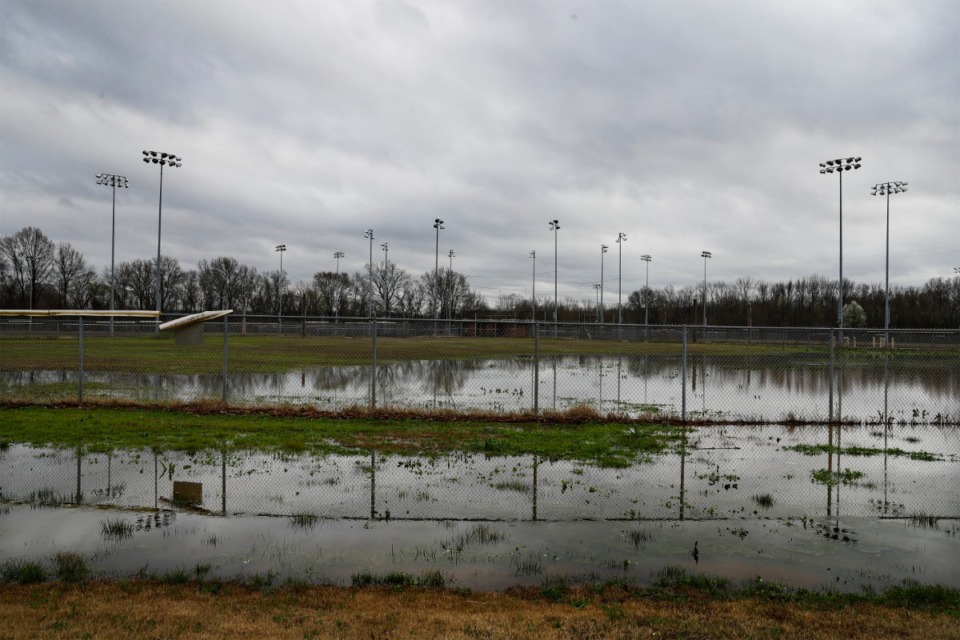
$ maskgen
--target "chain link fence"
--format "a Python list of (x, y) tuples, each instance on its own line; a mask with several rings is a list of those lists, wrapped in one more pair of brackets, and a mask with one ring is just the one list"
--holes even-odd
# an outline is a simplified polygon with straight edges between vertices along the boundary
[(586, 405), (603, 415), (727, 424), (740, 422), (769, 423), (960, 425), (960, 331), (893, 331), (803, 328), (657, 326), (392, 319), (361, 319), (232, 317), (207, 323), (198, 344), (180, 344), (152, 319), (0, 318), (0, 399), (35, 402), (111, 400), (166, 403), (221, 402), (241, 406), (308, 406), (334, 411), (349, 408), (435, 410), (486, 413), (540, 413)]
[(831, 516), (931, 519), (960, 517), (960, 494), (954, 490), (960, 477), (960, 439), (955, 430), (939, 427), (801, 426), (742, 426), (694, 426), (666, 453), (638, 457), (631, 466), (611, 468), (576, 461), (551, 459), (539, 455), (493, 456), (458, 453), (430, 456), (408, 456), (370, 451), (347, 455), (280, 454), (224, 450), (190, 452), (154, 450), (97, 451), (93, 446), (73, 449), (36, 448), (12, 443), (0, 448), (0, 500), (40, 507), (80, 504), (125, 509), (184, 509), (201, 513), (282, 516), (310, 522), (327, 518), (398, 520), (504, 520), (509, 521), (795, 519)]

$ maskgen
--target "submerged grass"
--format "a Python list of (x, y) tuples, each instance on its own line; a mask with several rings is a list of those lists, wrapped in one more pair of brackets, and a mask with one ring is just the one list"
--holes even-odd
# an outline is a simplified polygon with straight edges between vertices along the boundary
[(905, 457), (917, 461), (945, 461), (944, 456), (924, 451), (908, 451), (898, 448), (875, 448), (854, 446), (850, 447), (842, 447), (826, 444), (811, 445), (803, 444), (782, 447), (784, 450), (795, 451), (804, 455), (813, 456), (830, 453), (861, 457), (885, 455), (900, 457)]
[(682, 435), (681, 429), (669, 425), (600, 421), (600, 416), (556, 413), (539, 422), (530, 417), (511, 420), (441, 414), (417, 417), (406, 414), (343, 414), (343, 418), (307, 411), (233, 412), (197, 411), (112, 407), (66, 407), (0, 406), (0, 439), (37, 446), (83, 447), (96, 442), (99, 449), (151, 449), (159, 451), (245, 450), (318, 454), (350, 454), (372, 450), (409, 455), (432, 455), (456, 451), (502, 455), (538, 455), (552, 459), (575, 459), (612, 467), (627, 466), (641, 458), (667, 451)]

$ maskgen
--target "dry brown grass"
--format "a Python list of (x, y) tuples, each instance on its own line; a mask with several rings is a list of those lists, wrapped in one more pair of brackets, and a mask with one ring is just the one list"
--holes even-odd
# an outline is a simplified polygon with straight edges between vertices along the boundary
[(50, 584), (27, 586), (0, 585), (0, 638), (299, 638), (438, 638), (587, 639), (650, 638), (924, 638), (960, 638), (960, 628), (955, 617), (873, 604), (827, 607), (746, 599), (716, 600), (694, 595), (684, 598), (633, 598), (612, 588), (600, 594), (573, 590), (558, 604), (529, 591), (466, 593), (420, 589), (301, 587), (265, 593), (239, 585), (225, 585), (215, 594), (206, 593), (194, 584), (93, 583), (79, 587)]

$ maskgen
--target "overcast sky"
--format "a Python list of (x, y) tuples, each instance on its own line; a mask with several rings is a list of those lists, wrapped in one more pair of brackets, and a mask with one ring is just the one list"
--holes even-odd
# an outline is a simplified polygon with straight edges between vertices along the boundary
[(161, 2), (0, 0), (0, 236), (34, 225), (56, 242), (69, 241), (99, 270), (110, 264), (111, 192), (93, 177), (102, 172), (126, 175), (132, 186), (116, 195), (117, 262), (156, 257), (159, 168), (142, 162), (142, 149), (176, 153), (184, 166), (164, 171), (162, 250), (186, 267), (226, 254), (265, 272), (279, 267), (275, 245), (285, 243), (284, 267), (294, 282), (335, 267), (334, 251), (345, 251), (341, 271), (363, 270), (370, 255), (364, 229), (374, 229), (373, 260), (383, 261), (382, 242), (389, 243), (389, 259), (417, 277), (435, 266), (434, 218), (446, 221), (438, 242), (442, 265), (452, 264), (493, 304), (501, 293), (530, 294), (534, 249), (538, 295), (554, 291), (554, 238), (547, 221), (558, 219), (559, 298), (592, 299), (601, 268), (601, 244), (611, 247), (604, 260), (605, 301), (616, 300), (621, 231), (629, 236), (622, 246), (622, 296), (644, 285), (642, 254), (651, 254), (650, 286), (694, 285), (703, 280), (702, 250), (711, 251), (707, 279), (791, 279), (817, 274), (838, 277), (839, 178), (818, 173), (820, 161), (862, 155), (862, 169), (843, 174), (843, 275), (858, 282), (883, 283), (886, 199), (869, 195), (874, 183), (908, 180), (909, 192), (891, 198), (890, 284), (916, 285), (960, 267), (960, 4), (956, 0), (775, 2), (498, 0), (456, 1), (167, 1)]

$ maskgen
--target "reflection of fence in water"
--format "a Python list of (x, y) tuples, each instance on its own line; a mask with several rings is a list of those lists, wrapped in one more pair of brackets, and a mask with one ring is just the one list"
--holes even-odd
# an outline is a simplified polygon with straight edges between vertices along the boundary
[[(844, 428), (703, 427), (691, 430), (684, 443), (671, 453), (656, 456), (620, 470), (534, 456), (498, 457), (458, 454), (427, 458), (370, 453), (347, 456), (274, 455), (211, 451), (194, 454), (149, 451), (102, 453), (39, 449), (13, 444), (0, 454), (0, 493), (5, 500), (52, 505), (81, 503), (131, 508), (180, 508), (213, 513), (239, 513), (290, 516), (300, 514), (333, 518), (573, 521), (583, 519), (613, 520), (672, 519), (793, 518), (846, 515), (892, 517), (957, 517), (960, 513), (960, 497), (942, 488), (956, 486), (959, 479), (960, 443), (934, 427), (899, 429)], [(924, 442), (941, 442), (940, 450), (924, 451)], [(910, 453), (932, 454), (933, 460), (912, 459)], [(815, 456), (803, 452), (821, 446)]]
[[(804, 345), (805, 351), (746, 355), (665, 355), (654, 352), (684, 337), (684, 327), (652, 327), (637, 335), (651, 335), (650, 342), (630, 342), (637, 327), (582, 326), (604, 355), (542, 356), (532, 340), (530, 353), (507, 359), (484, 360), (470, 359), (414, 360), (373, 364), (372, 331), (410, 337), (429, 335), (431, 322), (342, 323), (333, 329), (351, 337), (350, 363), (297, 367), (285, 372), (257, 372), (258, 360), (221, 368), (220, 350), (229, 357), (229, 341), (210, 340), (201, 350), (169, 350), (169, 372), (124, 373), (124, 362), (137, 361), (138, 343), (101, 337), (107, 327), (88, 321), (83, 336), (101, 336), (86, 346), (82, 374), (78, 369), (78, 340), (49, 341), (48, 337), (70, 338), (71, 323), (34, 318), (32, 334), (23, 333), (9, 320), (0, 322), (0, 334), (8, 341), (0, 352), (0, 393), (7, 398), (49, 400), (85, 397), (173, 402), (226, 399), (233, 404), (305, 404), (333, 410), (353, 406), (376, 406), (380, 408), (446, 408), (500, 412), (563, 409), (585, 403), (604, 413), (720, 421), (827, 421), (841, 416), (850, 421), (951, 424), (960, 423), (960, 351), (954, 350), (960, 332), (893, 332), (898, 344), (927, 343), (947, 350), (920, 354), (889, 350), (828, 350), (830, 330), (708, 327), (705, 341), (714, 346), (720, 339), (732, 345), (763, 345), (766, 349)], [(43, 335), (43, 347), (62, 370), (30, 369), (30, 340)], [(152, 335), (154, 324), (149, 322), (117, 323), (117, 336)], [(236, 318), (224, 326), (240, 352), (244, 346)], [(306, 335), (321, 335), (326, 323), (304, 321)], [(687, 344), (704, 341), (703, 328), (688, 327)], [(326, 363), (337, 358), (321, 340), (316, 347)], [(451, 332), (466, 331), (468, 324), (451, 323)], [(355, 364), (366, 348), (370, 363)], [(443, 349), (447, 337), (439, 336), (436, 344)], [(184, 369), (200, 369), (199, 373), (175, 373)]]

